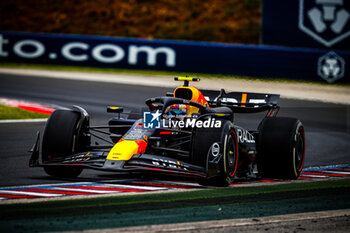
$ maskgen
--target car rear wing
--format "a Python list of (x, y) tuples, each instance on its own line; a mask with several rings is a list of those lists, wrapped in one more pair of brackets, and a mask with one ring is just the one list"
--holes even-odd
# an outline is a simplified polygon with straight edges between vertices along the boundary
[(205, 97), (210, 107), (214, 107), (225, 106), (231, 108), (233, 112), (240, 113), (251, 113), (264, 111), (269, 110), (276, 110), (277, 112), (273, 115), (277, 114), (279, 108), (278, 102), (280, 95), (276, 94), (251, 93), (247, 92), (232, 92), (226, 93), (224, 89), (221, 89), (221, 91), (201, 90), (202, 93)]

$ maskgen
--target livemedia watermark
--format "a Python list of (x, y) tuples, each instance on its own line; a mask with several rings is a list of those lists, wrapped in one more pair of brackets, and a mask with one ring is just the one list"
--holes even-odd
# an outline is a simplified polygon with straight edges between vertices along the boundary
[(214, 118), (210, 117), (204, 120), (198, 120), (198, 119), (195, 115), (191, 117), (187, 117), (183, 115), (177, 115), (171, 116), (165, 115), (164, 114), (162, 118), (162, 113), (158, 110), (156, 111), (148, 112), (144, 112), (143, 117), (143, 127), (146, 128), (152, 129), (163, 128), (195, 128), (193, 127), (200, 128), (220, 128), (222, 123), (221, 121)]

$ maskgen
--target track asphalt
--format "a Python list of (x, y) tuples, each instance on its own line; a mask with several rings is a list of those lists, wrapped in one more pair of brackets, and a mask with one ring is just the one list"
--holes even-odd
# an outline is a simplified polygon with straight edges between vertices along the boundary
[[(233, 199), (227, 203), (214, 197), (214, 204), (195, 206), (169, 206), (156, 212), (151, 209), (119, 213), (118, 206), (111, 210), (114, 214), (105, 215), (98, 213), (82, 217), (77, 216), (61, 218), (56, 218), (55, 214), (47, 221), (42, 219), (37, 221), (30, 219), (42, 216), (33, 214), (28, 220), (23, 211), (23, 221), (11, 220), (11, 215), (2, 215), (8, 217), (8, 221), (1, 223), (2, 229), (14, 232), (32, 231), (48, 229), (61, 230), (60, 226), (70, 226), (66, 230), (80, 230), (82, 225), (87, 227), (83, 229), (122, 227), (149, 224), (159, 218), (158, 224), (174, 222), (181, 217), (187, 221), (200, 221), (214, 219), (208, 216), (208, 212), (219, 218), (259, 217), (263, 215), (269, 210), (275, 210), (271, 215), (300, 212), (317, 211), (327, 209), (339, 209), (350, 208), (348, 201), (349, 192), (348, 185), (333, 186), (319, 191), (311, 190), (303, 193), (289, 192), (286, 198), (282, 192), (273, 197), (260, 195), (243, 203)], [(0, 78), (1, 82), (0, 91), (0, 97), (31, 101), (56, 106), (70, 107), (74, 104), (80, 105), (88, 110), (92, 116), (92, 124), (103, 124), (112, 116), (105, 113), (105, 106), (110, 105), (124, 106), (132, 111), (138, 111), (143, 105), (146, 98), (163, 95), (172, 89), (168, 87), (156, 87), (148, 85), (140, 86), (109, 82), (96, 82), (96, 76), (94, 82), (79, 80), (48, 78), (44, 75), (32, 76), (14, 74), (10, 75), (1, 73)], [(350, 164), (350, 153), (348, 149), (350, 134), (349, 105), (336, 103), (347, 103), (348, 97), (345, 89), (339, 92), (340, 100), (334, 100), (329, 103), (308, 100), (280, 99), (280, 116), (293, 116), (302, 120), (306, 128), (307, 146), (305, 167), (327, 165)], [(41, 169), (31, 169), (27, 166), (29, 157), (28, 151), (34, 142), (36, 131), (44, 129), (44, 122), (34, 123), (11, 123), (0, 124), (0, 187), (45, 184), (54, 184), (58, 185), (63, 183), (112, 181), (130, 179), (122, 175), (91, 171), (84, 171), (80, 178), (69, 180), (57, 180), (45, 175)], [(236, 114), (236, 123), (249, 129), (255, 128), (262, 115), (253, 114), (248, 117)], [(306, 171), (309, 176), (322, 176), (319, 171)], [(46, 212), (51, 209), (37, 206), (33, 210)], [(246, 88), (242, 87), (240, 91), (247, 91), (250, 87)], [(136, 216), (149, 216), (148, 220)], [(290, 91), (283, 96), (290, 98)], [(88, 223), (99, 224), (92, 227)], [(95, 210), (105, 212), (104, 208)], [(119, 225), (107, 225), (114, 222)], [(0, 214), (7, 214), (2, 209)], [(324, 96), (330, 96), (325, 91)], [(114, 191), (100, 189), (100, 191)], [(259, 206), (255, 201), (259, 199)]]
[[(145, 106), (144, 100), (151, 97), (160, 96), (172, 90), (172, 88), (162, 87), (129, 85), (123, 84), (103, 82), (50, 78), (22, 75), (16, 75), (0, 74), (1, 83), (0, 88), (0, 97), (34, 102), (55, 107), (60, 106), (69, 108), (73, 105), (79, 105), (87, 109), (91, 116), (92, 125), (105, 124), (113, 115), (106, 113), (106, 106), (113, 105), (125, 107), (126, 111), (139, 111)], [(306, 154), (305, 167), (342, 164), (350, 164), (350, 152), (348, 148), (350, 137), (350, 106), (348, 105), (301, 100), (281, 99), (280, 103), (281, 109), (279, 115), (299, 118), (305, 124), (306, 138)], [(32, 169), (27, 166), (30, 153), (26, 153), (32, 146), (35, 140), (36, 130), (44, 131), (45, 122), (32, 123), (0, 124), (0, 187), (21, 185), (63, 183), (71, 181), (78, 182), (93, 182), (107, 178), (117, 180), (119, 176), (104, 172), (85, 170), (78, 179), (70, 180), (58, 180), (47, 176), (42, 169)], [(236, 114), (235, 119), (237, 124), (248, 129), (255, 129), (264, 114)], [(95, 74), (95, 81), (99, 74)], [(174, 83), (170, 77), (169, 82)]]

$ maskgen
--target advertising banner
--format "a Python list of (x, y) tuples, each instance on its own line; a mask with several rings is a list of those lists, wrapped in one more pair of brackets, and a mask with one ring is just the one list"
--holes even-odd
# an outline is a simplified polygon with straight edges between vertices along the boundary
[(262, 44), (269, 45), (278, 45), (294, 47), (317, 48), (337, 50), (350, 50), (350, 0), (263, 0), (262, 21)]
[(216, 43), (193, 42), (162, 40), (130, 39), (113, 37), (81, 36), (54, 34), (41, 34), (0, 32), (0, 62), (9, 63), (46, 64), (55, 65), (78, 66), (122, 69), (159, 70), (193, 73), (205, 73), (235, 75), (268, 78), (287, 78), (301, 80), (350, 83), (350, 51), (315, 49), (306, 49), (266, 46), (257, 46)]

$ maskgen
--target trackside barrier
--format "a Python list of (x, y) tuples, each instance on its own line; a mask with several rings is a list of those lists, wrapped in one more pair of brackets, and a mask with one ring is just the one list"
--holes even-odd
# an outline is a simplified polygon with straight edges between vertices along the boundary
[(350, 0), (263, 0), (262, 11), (262, 32), (261, 40), (262, 44), (295, 47), (318, 48), (345, 50), (350, 51)]
[(58, 34), (43, 34), (0, 32), (0, 62), (17, 63), (26, 63), (94, 67), (125, 69), (158, 70), (193, 73), (206, 73), (275, 78), (286, 78), (298, 80), (320, 81), (350, 83), (350, 52), (341, 50), (305, 49), (281, 47), (241, 45), (217, 43), (192, 42), (163, 40), (130, 39), (113, 37), (64, 35)]

